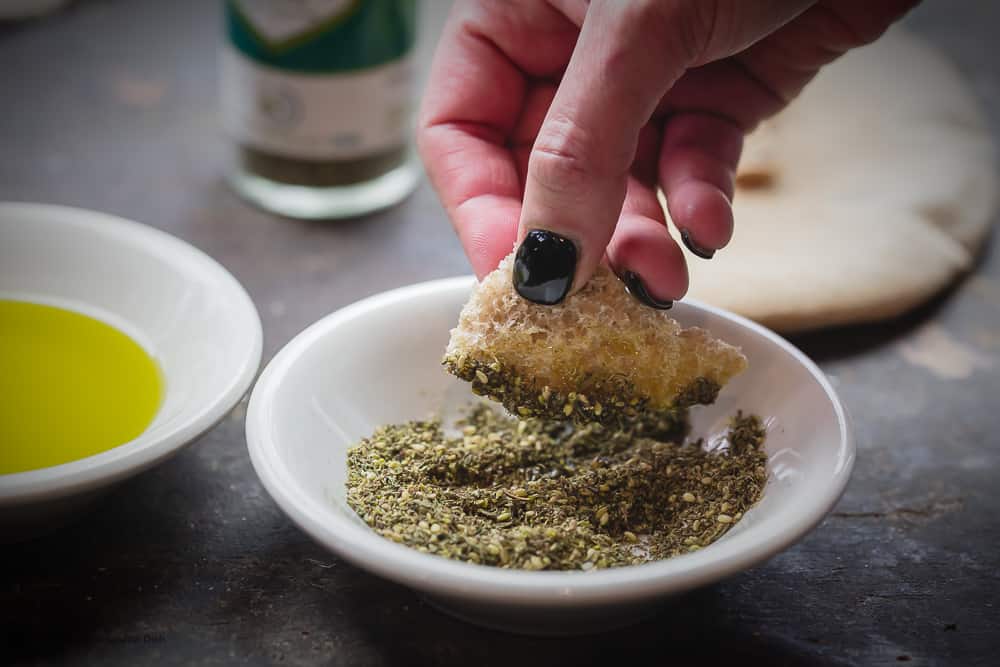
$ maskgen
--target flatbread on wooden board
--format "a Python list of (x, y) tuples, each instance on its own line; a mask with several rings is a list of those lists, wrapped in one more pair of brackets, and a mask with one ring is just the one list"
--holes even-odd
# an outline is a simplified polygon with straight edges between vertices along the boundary
[(998, 204), (998, 175), (992, 138), (980, 106), (953, 65), (933, 48), (902, 29), (894, 28), (875, 43), (851, 52), (824, 69), (789, 107), (748, 136), (737, 177), (738, 185), (734, 203), (735, 233), (731, 243), (708, 262), (686, 253), (691, 276), (689, 296), (740, 313), (780, 331), (792, 332), (834, 325), (868, 322), (896, 316), (928, 299), (972, 266), (976, 252), (986, 237)]

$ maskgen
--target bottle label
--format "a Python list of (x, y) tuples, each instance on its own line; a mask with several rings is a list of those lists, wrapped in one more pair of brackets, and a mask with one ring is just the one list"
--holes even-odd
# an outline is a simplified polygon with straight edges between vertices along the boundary
[(225, 7), (229, 39), (221, 55), (221, 108), (224, 127), (241, 144), (284, 157), (310, 159), (353, 159), (377, 154), (405, 145), (411, 129), (412, 91), (413, 0), (312, 0), (306, 3), (293, 0), (230, 0)]

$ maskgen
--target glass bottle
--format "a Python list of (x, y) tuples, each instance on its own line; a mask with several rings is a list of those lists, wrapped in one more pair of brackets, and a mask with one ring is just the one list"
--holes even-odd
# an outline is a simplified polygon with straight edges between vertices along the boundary
[(415, 0), (225, 0), (226, 39), (221, 57), (221, 103), (224, 128), (237, 144), (237, 159), (228, 179), (241, 195), (266, 210), (295, 218), (342, 218), (360, 215), (395, 204), (407, 196), (416, 186), (421, 171), (411, 141), (414, 70), (412, 60), (415, 32)]

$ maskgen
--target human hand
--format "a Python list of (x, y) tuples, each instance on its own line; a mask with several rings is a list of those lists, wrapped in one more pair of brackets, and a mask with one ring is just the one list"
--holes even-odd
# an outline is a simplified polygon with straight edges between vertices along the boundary
[(771, 0), (755, 2), (736, 0), (513, 0), (458, 0), (439, 44), (420, 115), (418, 143), (431, 180), (441, 198), (478, 277), (486, 275), (519, 243), (514, 284), (524, 297), (540, 303), (557, 303), (584, 284), (604, 257), (640, 300), (663, 307), (686, 293), (688, 278), (683, 255), (669, 234), (655, 190), (663, 188), (672, 219), (692, 253), (707, 259), (728, 243), (733, 231), (732, 201), (735, 171), (745, 133), (789, 103), (821, 67), (851, 48), (873, 41), (917, 0)]

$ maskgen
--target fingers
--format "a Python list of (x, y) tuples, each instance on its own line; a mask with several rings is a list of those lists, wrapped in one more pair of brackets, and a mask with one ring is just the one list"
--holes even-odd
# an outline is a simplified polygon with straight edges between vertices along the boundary
[[(662, 3), (592, 1), (572, 57), (533, 146), (528, 163), (518, 237), (523, 242), (518, 255), (516, 287), (523, 297), (543, 303), (555, 303), (584, 285), (604, 255), (622, 209), (629, 171), (636, 154), (641, 129), (646, 125), (663, 94), (686, 67), (686, 56), (669, 37), (670, 18), (663, 15)], [(657, 8), (660, 14), (651, 13), (650, 7)]]
[(521, 206), (521, 187), (514, 160), (509, 151), (491, 137), (483, 137), (487, 132), (472, 125), (452, 124), (432, 126), (421, 132), (420, 148), (430, 179), (441, 199), (477, 276), (481, 278), (492, 270), (512, 250)]
[(729, 119), (746, 133), (752, 131), (761, 120), (775, 114), (787, 104), (785, 92), (771, 87), (771, 82), (750, 75), (737, 56), (689, 70), (671, 89), (658, 106), (657, 116), (669, 117), (686, 112), (700, 112)]
[[(651, 296), (676, 298), (687, 286), (678, 248), (648, 203), (649, 186), (658, 179), (667, 197), (670, 214), (693, 253), (706, 257), (727, 244), (732, 234), (731, 196), (742, 134), (793, 97), (818, 67), (850, 46), (870, 41), (915, 0), (889, 0), (876, 12), (860, 0), (770, 0), (760, 3), (677, 3), (648, 0), (551, 0), (562, 12), (545, 3), (459, 2), (442, 38), (421, 113), (417, 141), (427, 169), (478, 275), (486, 274), (520, 240), (515, 285), (525, 298), (554, 304), (584, 284), (606, 252), (615, 264), (636, 264)], [(659, 142), (648, 123), (659, 103), (660, 112), (707, 111), (716, 115), (685, 113), (669, 116), (660, 152), (647, 150)], [(557, 78), (568, 61), (556, 94), (529, 83)], [(689, 72), (667, 96), (666, 92), (691, 65), (705, 65)], [(545, 107), (544, 120), (528, 152), (529, 143)], [(734, 53), (724, 62), (708, 62)]]
[[(617, 275), (623, 279), (632, 294), (648, 305), (660, 308), (668, 307), (673, 301), (682, 298), (688, 287), (688, 274), (683, 254), (667, 230), (663, 211), (653, 190), (634, 178), (630, 178), (626, 200), (612, 239), (607, 249), (609, 263)], [(643, 291), (649, 298), (642, 298)]]
[(736, 167), (742, 146), (743, 134), (742, 129), (727, 119), (700, 113), (684, 113), (670, 118), (665, 127), (659, 165), (660, 184), (663, 189), (672, 221), (690, 251), (701, 258), (709, 259), (730, 241), (733, 231), (733, 217), (731, 205)]
[[(429, 178), (438, 193), (479, 278), (489, 272), (512, 250), (521, 206), (522, 178), (507, 142), (520, 116), (527, 89), (525, 72), (542, 76), (556, 71), (569, 58), (576, 29), (566, 18), (540, 4), (529, 12), (506, 17), (498, 12), (506, 7), (498, 4), (458, 3), (443, 32), (431, 71), (418, 122), (417, 141)], [(543, 47), (534, 49), (516, 61), (510, 54), (526, 52), (517, 42), (524, 39), (530, 28), (547, 37)]]
[(916, 4), (918, 0), (884, 0), (874, 3), (867, 0), (826, 0), (811, 7), (794, 20), (739, 55), (738, 60), (745, 70), (758, 80), (765, 82), (787, 102), (796, 96), (821, 67), (832, 61), (850, 49), (872, 42), (905, 13)]
[(470, 199), (457, 207), (452, 216), (457, 234), (477, 278), (481, 279), (494, 270), (502, 259), (511, 253), (514, 248), (517, 224), (522, 202), (517, 198), (488, 195), (481, 195)]

